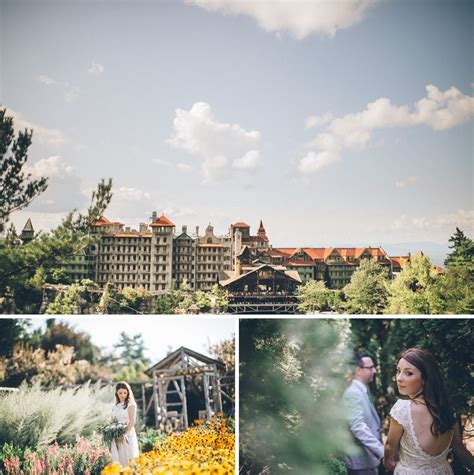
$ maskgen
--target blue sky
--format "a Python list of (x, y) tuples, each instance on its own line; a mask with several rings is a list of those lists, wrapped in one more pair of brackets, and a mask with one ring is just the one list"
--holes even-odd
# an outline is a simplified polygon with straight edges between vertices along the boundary
[[(114, 345), (119, 341), (120, 333), (124, 332), (131, 336), (138, 334), (142, 335), (146, 350), (146, 356), (155, 363), (165, 357), (170, 352), (183, 346), (206, 355), (210, 356), (208, 348), (225, 340), (233, 338), (236, 329), (234, 320), (222, 318), (207, 318), (203, 316), (196, 318), (190, 317), (180, 318), (164, 316), (158, 319), (150, 318), (141, 318), (126, 316), (114, 316), (113, 321), (105, 317), (78, 317), (69, 316), (65, 318), (58, 318), (57, 321), (62, 321), (72, 326), (78, 331), (83, 331), (89, 334), (93, 343), (109, 353), (114, 351)], [(35, 318), (31, 320), (34, 328), (46, 326), (46, 318)]]
[(164, 212), (178, 225), (205, 227), (211, 221), (218, 233), (224, 233), (232, 222), (244, 220), (255, 230), (262, 218), (273, 246), (372, 245), (409, 242), (445, 243), (457, 225), (473, 236), (473, 40), (474, 5), (468, 1), (420, 0), (315, 2), (143, 1), (1, 1), (2, 60), (1, 102), (14, 115), (18, 126), (34, 126), (36, 131), (29, 161), (32, 174), (51, 176), (48, 191), (27, 209), (11, 216), (19, 229), (30, 215), (36, 229), (53, 227), (68, 210), (86, 208), (91, 191), (101, 177), (113, 177), (115, 194), (107, 216), (133, 226), (148, 219), (153, 210)]

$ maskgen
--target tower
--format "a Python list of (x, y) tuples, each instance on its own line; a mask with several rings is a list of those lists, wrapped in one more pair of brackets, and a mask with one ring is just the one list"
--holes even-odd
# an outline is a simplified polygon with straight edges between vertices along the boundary
[(34, 229), (30, 218), (29, 217), (20, 235), (20, 238), (23, 244), (25, 244), (28, 242), (32, 241), (34, 238)]

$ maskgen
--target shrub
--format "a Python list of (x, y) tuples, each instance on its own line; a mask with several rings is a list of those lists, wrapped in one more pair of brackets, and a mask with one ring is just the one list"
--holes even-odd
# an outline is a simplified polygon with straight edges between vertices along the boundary
[(24, 381), (31, 383), (39, 383), (45, 387), (56, 387), (60, 385), (81, 383), (86, 381), (111, 380), (111, 371), (107, 368), (91, 364), (85, 360), (74, 360), (74, 348), (56, 344), (56, 351), (46, 351), (42, 349), (33, 349), (27, 346), (19, 344), (14, 347), (13, 352), (10, 358), (0, 358), (0, 377), (3, 385), (17, 387)]
[(138, 434), (138, 440), (140, 451), (140, 453), (145, 453), (150, 451), (154, 449), (157, 445), (161, 444), (166, 437), (167, 437), (168, 433), (159, 429), (151, 428), (147, 428)]
[(90, 436), (99, 424), (107, 421), (110, 417), (110, 404), (102, 401), (106, 398), (110, 400), (110, 389), (97, 389), (87, 384), (78, 389), (71, 389), (63, 390), (59, 388), (49, 391), (42, 391), (37, 383), (33, 387), (21, 386), (19, 391), (2, 397), (0, 408), (0, 444), (10, 443), (19, 448), (24, 449), (28, 447), (36, 448), (43, 444), (48, 444), (54, 441), (61, 443), (73, 443), (77, 435)]
[(102, 468), (111, 462), (111, 458), (109, 450), (101, 445), (100, 438), (96, 437), (90, 440), (78, 436), (72, 445), (59, 446), (57, 442), (51, 445), (43, 444), (36, 450), (15, 448), (9, 444), (5, 444), (0, 450), (0, 466), (5, 474), (32, 473), (36, 475), (47, 475), (52, 473), (67, 474), (78, 474), (91, 475), (100, 474)]

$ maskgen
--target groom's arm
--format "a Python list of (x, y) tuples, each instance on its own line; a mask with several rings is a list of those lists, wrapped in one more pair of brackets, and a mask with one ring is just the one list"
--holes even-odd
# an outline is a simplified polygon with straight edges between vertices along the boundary
[(384, 448), (382, 442), (373, 433), (365, 421), (363, 410), (363, 402), (362, 398), (354, 394), (348, 394), (346, 393), (344, 397), (344, 401), (349, 411), (349, 419), (351, 430), (355, 438), (360, 441), (361, 444), (370, 451), (380, 460), (381, 460), (384, 455)]

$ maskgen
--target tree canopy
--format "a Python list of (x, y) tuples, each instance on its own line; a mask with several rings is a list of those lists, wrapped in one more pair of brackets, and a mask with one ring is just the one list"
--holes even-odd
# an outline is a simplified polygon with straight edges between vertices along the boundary
[(3, 232), (3, 227), (8, 220), (11, 213), (25, 207), (38, 196), (46, 190), (47, 186), (47, 177), (33, 179), (31, 174), (24, 169), (28, 158), (28, 150), (32, 142), (33, 131), (26, 129), (22, 131), (15, 137), (13, 118), (6, 115), (6, 108), (0, 108), (0, 232)]
[(388, 296), (389, 271), (372, 259), (363, 259), (359, 267), (353, 274), (350, 282), (344, 289), (344, 293), (347, 300), (347, 309), (348, 313), (368, 314), (378, 314), (383, 312), (387, 304)]

